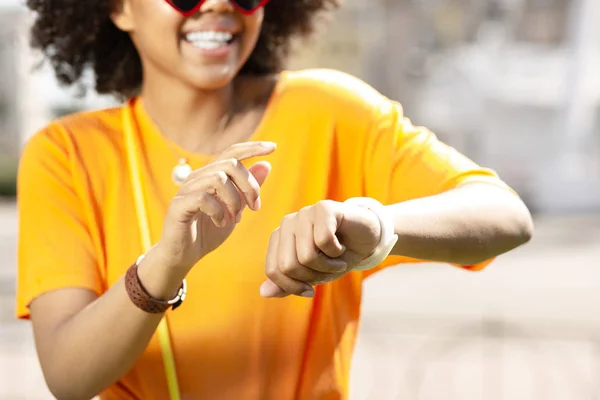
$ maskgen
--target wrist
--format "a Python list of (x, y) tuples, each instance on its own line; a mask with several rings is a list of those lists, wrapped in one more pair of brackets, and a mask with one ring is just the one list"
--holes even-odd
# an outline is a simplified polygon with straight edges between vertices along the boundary
[(174, 273), (185, 276), (187, 275), (194, 265), (198, 262), (199, 258), (197, 259), (189, 260), (179, 254), (170, 250), (167, 245), (164, 245), (159, 241), (149, 250), (147, 255), (152, 255), (156, 263), (160, 263), (165, 269), (174, 270)]
[(386, 208), (377, 200), (369, 198), (358, 198), (347, 199), (346, 202), (368, 210), (369, 215), (373, 216), (377, 220), (378, 232), (378, 240), (376, 244), (364, 259), (357, 265), (353, 269), (361, 271), (374, 268), (384, 261), (394, 248), (398, 240), (398, 236), (395, 232), (395, 226), (390, 214)]
[(154, 298), (160, 300), (170, 300), (176, 295), (189, 270), (173, 267), (165, 258), (155, 246), (148, 251), (139, 262), (137, 269), (138, 276), (140, 281), (148, 293)]
[[(343, 217), (336, 233), (343, 245), (352, 251), (357, 257), (362, 258), (366, 257), (374, 251), (380, 241), (382, 231), (380, 222), (376, 215), (368, 209), (357, 204), (352, 204), (355, 200), (345, 202), (342, 208)], [(356, 257), (352, 256), (352, 264)]]

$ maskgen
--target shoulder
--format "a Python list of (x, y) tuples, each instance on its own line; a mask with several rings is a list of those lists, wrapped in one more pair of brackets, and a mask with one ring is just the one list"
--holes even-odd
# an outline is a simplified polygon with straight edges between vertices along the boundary
[(108, 147), (113, 147), (118, 144), (122, 132), (120, 108), (116, 107), (104, 109), (79, 112), (62, 117), (52, 121), (31, 136), (25, 144), (23, 151), (24, 156), (37, 153), (41, 151), (58, 151), (62, 153), (78, 152), (81, 156), (85, 157), (86, 153), (97, 153)]
[(306, 105), (312, 104), (322, 109), (331, 110), (331, 109), (342, 110), (346, 113), (359, 112), (371, 113), (378, 110), (382, 110), (390, 107), (391, 101), (370, 85), (359, 78), (338, 70), (328, 69), (306, 69), (294, 71), (285, 71), (282, 75), (282, 92)]
[(21, 186), (31, 184), (57, 186), (57, 181), (62, 185), (94, 185), (101, 184), (108, 170), (112, 168), (119, 168), (123, 158), (123, 152), (120, 108), (112, 108), (92, 111), (86, 111), (62, 117), (51, 122), (31, 136), (24, 145), (19, 162), (18, 177)]
[(120, 136), (122, 130), (121, 126), (122, 124), (120, 107), (114, 107), (105, 109), (84, 111), (64, 116), (52, 121), (32, 137), (33, 140), (36, 135), (45, 135), (53, 137), (68, 136), (73, 140), (78, 142), (82, 142), (98, 140), (98, 135), (105, 140), (113, 140), (115, 136)]

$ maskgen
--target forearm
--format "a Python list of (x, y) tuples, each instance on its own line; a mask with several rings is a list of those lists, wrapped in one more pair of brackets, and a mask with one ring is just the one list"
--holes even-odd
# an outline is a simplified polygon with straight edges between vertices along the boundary
[(392, 215), (399, 239), (392, 253), (418, 259), (466, 265), (476, 264), (511, 250), (527, 242), (532, 235), (533, 227), (530, 214), (526, 207), (518, 197), (504, 189), (487, 184), (470, 184), (438, 195), (387, 206)]
[[(48, 383), (54, 394), (66, 399), (87, 399), (91, 398), (115, 382), (128, 372), (145, 349), (164, 314), (147, 313), (139, 309), (131, 302), (126, 291), (123, 276), (104, 294), (57, 327), (52, 336), (52, 354), (44, 358), (51, 364), (47, 374)], [(138, 274), (142, 283), (153, 296), (165, 299), (172, 297), (177, 290), (183, 277), (173, 275), (156, 263), (156, 258), (147, 255), (138, 268)]]

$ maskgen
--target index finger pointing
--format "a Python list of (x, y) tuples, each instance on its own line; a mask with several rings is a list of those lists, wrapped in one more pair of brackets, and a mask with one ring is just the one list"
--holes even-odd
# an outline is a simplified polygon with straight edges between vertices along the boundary
[(268, 155), (275, 151), (276, 147), (276, 143), (264, 141), (257, 142), (247, 142), (235, 144), (224, 151), (214, 160), (217, 161), (231, 158), (235, 158), (241, 161), (242, 160), (254, 157)]

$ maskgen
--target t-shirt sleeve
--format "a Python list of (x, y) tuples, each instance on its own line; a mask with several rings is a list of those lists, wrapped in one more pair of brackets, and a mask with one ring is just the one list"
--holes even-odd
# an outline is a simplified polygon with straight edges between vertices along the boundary
[(16, 298), (16, 317), (24, 319), (29, 319), (29, 303), (38, 296), (57, 289), (75, 287), (88, 289), (100, 294), (103, 288), (92, 237), (89, 228), (90, 213), (86, 211), (82, 197), (83, 188), (75, 183), (75, 175), (82, 176), (81, 171), (76, 171), (79, 164), (75, 162), (75, 147), (68, 137), (67, 133), (58, 126), (51, 125), (33, 136), (23, 149), (19, 165), (17, 195), (19, 217), (17, 293)]
[[(498, 176), (493, 170), (481, 167), (455, 149), (441, 142), (434, 133), (423, 127), (414, 126), (404, 115), (400, 104), (386, 99), (381, 102), (374, 113), (373, 122), (364, 141), (364, 175), (363, 187), (366, 196), (375, 198), (385, 204), (392, 204), (414, 199), (435, 195), (468, 183), (481, 182), (496, 185), (512, 191)], [(426, 261), (394, 256), (390, 256), (378, 268), (365, 272), (366, 277), (385, 267), (396, 264)], [(476, 265), (459, 265), (458, 267), (470, 270), (481, 270), (494, 260), (488, 260)]]

